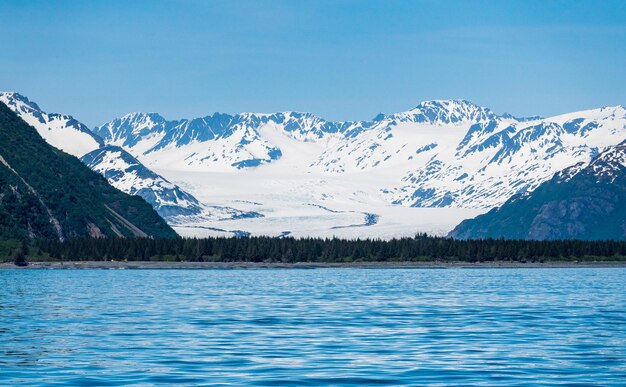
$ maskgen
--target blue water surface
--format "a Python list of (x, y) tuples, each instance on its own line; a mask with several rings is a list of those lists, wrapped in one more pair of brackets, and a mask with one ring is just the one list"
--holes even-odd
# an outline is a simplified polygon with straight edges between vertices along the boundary
[(588, 385), (609, 386), (626, 385), (626, 269), (448, 269), (444, 270), (388, 269), (240, 270), (0, 270), (0, 385), (7, 385), (303, 385), (488, 385), (511, 386), (557, 385), (579, 386)]

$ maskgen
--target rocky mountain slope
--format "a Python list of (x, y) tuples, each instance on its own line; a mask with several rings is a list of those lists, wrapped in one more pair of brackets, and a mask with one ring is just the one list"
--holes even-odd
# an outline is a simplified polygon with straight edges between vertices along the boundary
[[(509, 114), (499, 115), (488, 109), (463, 100), (426, 101), (405, 112), (378, 116), (369, 121), (331, 122), (309, 113), (288, 112), (269, 114), (246, 113), (234, 115), (216, 113), (205, 117), (170, 121), (155, 113), (133, 113), (94, 129), (105, 143), (122, 147), (149, 168), (193, 193), (199, 200), (263, 214), (263, 218), (236, 220), (224, 225), (219, 222), (186, 222), (178, 232), (205, 235), (219, 229), (245, 230), (254, 234), (362, 237), (388, 237), (413, 234), (417, 232), (446, 233), (462, 220), (503, 204), (511, 196), (533, 190), (558, 171), (580, 162), (588, 162), (601, 151), (626, 139), (626, 111), (622, 106), (600, 108), (552, 117), (516, 117)], [(359, 214), (376, 214), (376, 223), (359, 220)]]
[(151, 168), (187, 171), (210, 171), (234, 173), (240, 169), (275, 164), (285, 151), (271, 141), (278, 133), (302, 143), (309, 143), (313, 154), (307, 161), (306, 172), (325, 174), (365, 173), (385, 170), (396, 177), (384, 186), (371, 179), (389, 203), (419, 207), (450, 207), (491, 208), (502, 203), (512, 195), (535, 188), (557, 171), (581, 161), (588, 161), (603, 148), (618, 143), (626, 136), (626, 110), (621, 106), (579, 112), (545, 119), (537, 118), (519, 119), (509, 115), (499, 116), (489, 110), (466, 101), (428, 101), (409, 111), (376, 118), (365, 122), (329, 122), (307, 113), (241, 114), (232, 116), (220, 114), (189, 120), (168, 121), (156, 113), (133, 113), (94, 130), (106, 143), (121, 146)]
[(80, 158), (91, 168), (106, 177), (109, 183), (123, 192), (141, 197), (153, 206), (161, 216), (172, 223), (183, 222), (186, 216), (195, 219), (213, 219), (217, 217), (241, 216), (242, 212), (229, 208), (210, 208), (202, 205), (193, 196), (147, 168), (121, 148), (106, 146), (101, 138), (71, 116), (62, 114), (48, 113), (42, 110), (38, 105), (19, 93), (11, 92), (0, 92), (0, 101), (6, 105), (25, 121), (36, 129), (39, 134), (51, 145), (65, 152)]
[(110, 184), (124, 192), (142, 197), (170, 224), (178, 224), (187, 222), (191, 220), (202, 221), (243, 217), (257, 217), (262, 215), (252, 212), (243, 212), (232, 208), (220, 206), (212, 206), (201, 203), (193, 196), (147, 168), (131, 155), (119, 146), (104, 146), (88, 153), (79, 159), (89, 167), (104, 176)]
[(60, 114), (53, 113), (49, 114), (41, 110), (38, 105), (22, 95), (14, 92), (0, 92), (0, 101), (6, 105), (27, 123), (35, 128), (42, 138), (51, 145), (69, 154), (79, 157), (88, 152), (104, 145), (102, 139), (70, 115)]
[[(55, 238), (61, 240), (73, 237), (89, 236), (93, 237), (114, 236), (146, 236), (175, 237), (174, 232), (143, 199), (125, 194), (110, 186), (103, 177), (89, 169), (77, 159), (51, 146), (38, 134), (36, 130), (5, 105), (0, 103), (0, 238)], [(89, 135), (83, 136), (84, 132), (76, 130), (80, 139), (92, 139)]]
[(462, 239), (481, 238), (532, 239), (542, 240), (567, 239), (602, 240), (607, 239), (626, 240), (626, 140), (620, 144), (609, 148), (597, 156), (590, 163), (579, 163), (560, 172), (533, 191), (515, 196), (507, 201), (504, 205), (474, 219), (464, 221), (451, 232), (451, 236)]
[[(426, 101), (405, 112), (378, 116), (368, 121), (332, 122), (308, 113), (291, 112), (273, 113), (214, 114), (192, 119), (169, 120), (156, 113), (132, 113), (95, 128), (93, 135), (107, 146), (92, 149), (83, 159), (93, 169), (106, 176), (110, 183), (126, 192), (143, 196), (181, 233), (188, 235), (239, 235), (247, 233), (271, 235), (366, 237), (393, 237), (423, 232), (446, 234), (460, 221), (501, 205), (512, 196), (533, 190), (560, 170), (581, 162), (586, 163), (598, 154), (626, 138), (626, 111), (622, 106), (606, 107), (546, 118), (499, 115), (488, 109), (463, 100)], [(28, 116), (37, 116), (38, 112), (28, 110)]]

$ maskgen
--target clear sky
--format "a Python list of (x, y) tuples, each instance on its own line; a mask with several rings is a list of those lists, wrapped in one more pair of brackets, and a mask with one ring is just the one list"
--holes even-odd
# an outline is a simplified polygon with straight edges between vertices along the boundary
[(550, 115), (606, 105), (626, 104), (626, 1), (294, 1), (49, 1), (1, 0), (0, 7), (0, 90), (22, 92), (50, 112), (70, 113), (91, 127), (132, 111), (156, 111), (171, 119), (205, 115), (217, 111), (229, 113), (243, 112), (309, 111), (332, 120), (368, 119), (380, 112), (390, 113), (410, 109), (422, 100), (460, 98), (491, 108), (498, 113), (509, 112), (519, 115)]

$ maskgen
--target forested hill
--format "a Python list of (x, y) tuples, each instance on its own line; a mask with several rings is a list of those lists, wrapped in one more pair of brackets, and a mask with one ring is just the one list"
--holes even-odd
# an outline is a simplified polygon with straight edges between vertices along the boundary
[(60, 240), (77, 237), (130, 236), (176, 237), (175, 233), (147, 202), (139, 197), (128, 195), (110, 186), (104, 178), (84, 165), (77, 159), (47, 144), (35, 130), (0, 102), (0, 238), (50, 238)]
[(464, 221), (451, 232), (449, 236), (462, 239), (492, 238), (547, 240), (570, 239), (595, 240), (626, 240), (626, 140), (618, 145), (610, 147), (598, 155), (588, 164), (583, 163), (577, 164), (558, 173), (550, 180), (542, 184), (534, 191), (512, 197), (504, 205), (478, 217)]

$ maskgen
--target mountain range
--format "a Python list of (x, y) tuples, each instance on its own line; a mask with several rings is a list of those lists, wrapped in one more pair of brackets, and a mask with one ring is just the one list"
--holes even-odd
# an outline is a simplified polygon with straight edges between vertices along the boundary
[[(87, 167), (77, 159), (48, 144), (34, 129), (4, 104), (0, 104), (0, 238), (49, 238), (61, 240), (79, 237), (131, 236), (138, 237), (176, 237), (175, 231), (141, 198), (126, 194), (110, 186), (102, 176)], [(80, 130), (81, 126), (65, 117), (57, 116), (58, 121), (70, 123), (82, 139), (91, 137)]]
[(214, 114), (194, 119), (168, 120), (156, 113), (132, 113), (89, 130), (70, 116), (46, 113), (35, 104), (17, 93), (0, 93), (0, 100), (38, 130), (42, 137), (52, 145), (82, 159), (89, 167), (105, 176), (111, 184), (125, 192), (142, 196), (180, 233), (186, 235), (226, 235), (257, 234), (309, 236), (378, 237), (386, 238), (424, 232), (446, 234), (458, 223), (502, 205), (510, 198), (533, 191), (560, 171), (575, 165), (584, 165), (626, 138), (626, 110), (620, 106), (599, 108), (551, 117), (515, 117), (509, 114), (497, 114), (488, 109), (463, 100), (426, 101), (405, 112), (379, 115), (368, 121), (332, 122), (308, 113), (291, 112), (273, 113)]

